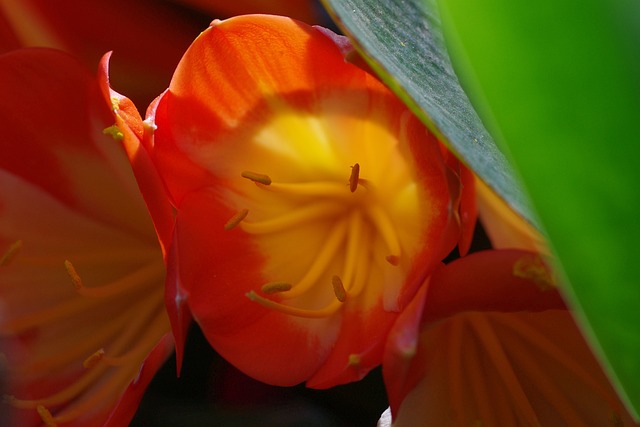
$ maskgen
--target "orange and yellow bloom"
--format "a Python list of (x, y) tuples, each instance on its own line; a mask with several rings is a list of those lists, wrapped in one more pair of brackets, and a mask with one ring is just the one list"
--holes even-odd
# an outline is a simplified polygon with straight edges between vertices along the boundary
[(451, 159), (446, 160), (437, 140), (387, 88), (371, 75), (346, 61), (334, 35), (287, 18), (259, 15), (216, 21), (196, 39), (178, 66), (168, 90), (148, 110), (143, 144), (164, 182), (178, 215), (169, 253), (170, 273), (167, 301), (175, 332), (182, 330), (191, 313), (215, 349), (243, 371), (270, 384), (291, 385), (307, 380), (307, 385), (321, 388), (358, 379), (380, 363), (385, 336), (397, 316), (413, 297), (420, 284), (457, 243), (459, 234), (458, 205), (461, 189)]
[(9, 395), (5, 396), (2, 411), (12, 408), (13, 422), (19, 426), (46, 425), (50, 426), (125, 425), (134, 414), (143, 391), (155, 372), (173, 350), (168, 317), (164, 305), (165, 270), (162, 251), (152, 223), (121, 145), (102, 131), (114, 123), (95, 79), (68, 55), (46, 49), (18, 50), (0, 57), (0, 121), (2, 128), (0, 168), (0, 339)]
[(383, 372), (391, 406), (379, 423), (380, 427), (425, 425), (494, 427), (515, 425), (538, 426), (630, 426), (635, 424), (618, 398), (562, 299), (556, 276), (549, 266), (549, 253), (544, 240), (534, 228), (520, 218), (481, 182), (477, 182), (479, 213), (495, 249), (478, 252), (463, 257), (439, 269), (427, 280), (418, 297), (400, 317), (389, 336), (383, 364)]

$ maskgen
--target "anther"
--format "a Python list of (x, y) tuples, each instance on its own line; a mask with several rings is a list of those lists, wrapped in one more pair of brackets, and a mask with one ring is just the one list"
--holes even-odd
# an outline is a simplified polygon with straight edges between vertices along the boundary
[(57, 425), (50, 411), (42, 405), (37, 405), (36, 409), (42, 420), (45, 424), (48, 427), (57, 427)]
[(104, 349), (99, 349), (94, 353), (90, 356), (85, 359), (83, 363), (83, 367), (87, 369), (89, 369), (93, 367), (104, 358), (105, 354), (105, 353)]
[(360, 365), (361, 363), (361, 359), (360, 355), (356, 354), (350, 354), (348, 357), (348, 365), (352, 367), (356, 367)]
[(17, 254), (22, 247), (22, 240), (18, 240), (10, 245), (8, 249), (3, 255), (0, 259), (0, 266), (5, 266), (9, 264)]
[(248, 214), (248, 209), (243, 209), (232, 217), (232, 218), (228, 220), (224, 226), (224, 229), (228, 231), (231, 230), (239, 225), (241, 221), (245, 219), (245, 218)]
[(84, 286), (81, 278), (73, 265), (69, 260), (65, 260), (64, 263), (66, 270), (69, 275), (76, 290), (81, 290)]
[(257, 183), (259, 183), (265, 185), (270, 185), (272, 181), (270, 177), (268, 175), (262, 174), (257, 173), (249, 171), (242, 171), (241, 176)]
[(556, 281), (553, 273), (540, 256), (531, 254), (533, 255), (524, 255), (515, 262), (513, 267), (512, 274), (517, 277), (529, 280), (536, 284), (542, 292), (556, 287)]
[(389, 255), (385, 257), (385, 260), (390, 264), (394, 266), (398, 266), (400, 261), (400, 260), (399, 256), (393, 255)]
[(359, 180), (359, 175), (360, 167), (358, 163), (356, 163), (350, 168), (352, 168), (351, 173), (349, 180), (349, 185), (351, 193), (355, 192), (358, 186)]
[(261, 289), (264, 294), (273, 294), (282, 292), (286, 292), (292, 289), (292, 284), (284, 282), (271, 282), (263, 285)]
[(114, 124), (114, 125), (111, 126), (104, 129), (103, 130), (103, 134), (111, 136), (115, 141), (121, 141), (125, 138), (123, 133), (118, 126)]
[(340, 302), (344, 302), (346, 299), (347, 295), (342, 281), (339, 276), (335, 275), (333, 276), (332, 277), (332, 284), (335, 296)]

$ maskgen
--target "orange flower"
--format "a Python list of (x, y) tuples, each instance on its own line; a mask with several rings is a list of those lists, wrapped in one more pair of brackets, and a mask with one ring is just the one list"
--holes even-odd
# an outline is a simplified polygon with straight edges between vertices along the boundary
[[(490, 250), (463, 257), (436, 272), (422, 291), (423, 297), (415, 300), (413, 306), (404, 312), (390, 335), (383, 367), (384, 376), (390, 400), (394, 427), (419, 425), (496, 427), (516, 425), (537, 426), (628, 426), (635, 425), (623, 407), (578, 329), (570, 313), (563, 305), (556, 288), (549, 285), (549, 272), (536, 268), (527, 270), (525, 266), (535, 265), (536, 254), (518, 250)], [(381, 422), (381, 426), (389, 426), (388, 413)]]
[(101, 96), (96, 80), (66, 54), (44, 49), (18, 50), (0, 57), (0, 123), (2, 127), (0, 170), (0, 343), (3, 349), (10, 396), (6, 396), (2, 409), (13, 408), (14, 423), (25, 426), (45, 424), (51, 426), (126, 425), (133, 415), (143, 391), (153, 375), (173, 349), (164, 302), (164, 268), (163, 255), (146, 208), (120, 144), (102, 131), (114, 122)]
[(300, 19), (311, 24), (320, 22), (324, 18), (319, 2), (312, 0), (179, 0), (172, 1), (160, 0), (0, 0), (0, 54), (20, 47), (49, 47), (63, 50), (72, 54), (91, 68), (107, 50), (115, 52), (112, 68), (112, 77), (118, 87), (139, 105), (146, 105), (166, 88), (175, 67), (183, 53), (205, 24), (213, 18), (222, 18), (243, 13), (267, 13), (282, 14)]
[(381, 361), (383, 345), (388, 329), (432, 269), (452, 250), (458, 238), (457, 201), (459, 183), (445, 162), (437, 140), (385, 86), (363, 70), (345, 61), (337, 42), (344, 48), (347, 40), (287, 18), (259, 15), (216, 21), (191, 45), (179, 65), (169, 88), (149, 109), (143, 145), (157, 166), (177, 210), (176, 225), (169, 255), (171, 268), (167, 300), (175, 331), (182, 331), (191, 311), (215, 349), (247, 374), (271, 384), (290, 385), (305, 381), (312, 387), (328, 387), (360, 378)]
[(183, 52), (198, 33), (202, 25), (207, 22), (205, 18), (194, 19), (195, 15), (163, 1), (153, 0), (110, 0), (106, 1), (58, 0), (54, 2), (47, 0), (0, 0), (0, 24), (4, 23), (4, 35), (0, 25), (0, 49), (5, 44), (9, 48), (38, 46), (60, 49), (73, 54), (87, 66), (93, 67), (106, 51), (116, 51), (116, 58), (113, 69), (114, 79), (138, 102), (148, 103), (167, 86), (171, 75)]
[(555, 275), (549, 267), (549, 251), (541, 234), (516, 214), (483, 183), (475, 180), (480, 218), (496, 250), (483, 251), (463, 257), (437, 270), (427, 281), (417, 297), (394, 325), (385, 350), (383, 372), (391, 406), (380, 420), (380, 427), (425, 425), (497, 427), (511, 425), (544, 426), (636, 426), (619, 400), (561, 298)]

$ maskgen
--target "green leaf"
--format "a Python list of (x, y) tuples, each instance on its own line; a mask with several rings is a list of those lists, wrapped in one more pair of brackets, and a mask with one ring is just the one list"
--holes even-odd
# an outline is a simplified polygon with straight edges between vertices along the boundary
[(434, 7), (427, 7), (419, 0), (390, 1), (380, 0), (323, 0), (327, 9), (344, 33), (349, 36), (357, 49), (391, 89), (395, 91), (424, 123), (451, 147), (466, 164), (517, 211), (534, 224), (534, 218), (509, 163), (498, 148), (478, 117), (461, 87), (451, 65), (442, 36), (439, 17)]
[(567, 2), (552, 0), (521, 2), (506, 0), (447, 0), (439, 2), (445, 19), (447, 37), (465, 82), (469, 82), (475, 101), (482, 106), (483, 118), (495, 124), (496, 133), (504, 140), (529, 191), (536, 209), (569, 279), (571, 300), (593, 345), (607, 359), (609, 372), (635, 417), (640, 411), (640, 252), (640, 138), (637, 133), (640, 120), (640, 3), (634, 0), (591, 0), (583, 2)]

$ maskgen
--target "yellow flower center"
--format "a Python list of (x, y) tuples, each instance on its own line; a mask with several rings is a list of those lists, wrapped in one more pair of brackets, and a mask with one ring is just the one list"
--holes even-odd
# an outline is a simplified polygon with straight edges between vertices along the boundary
[(307, 318), (319, 318), (331, 316), (352, 300), (357, 300), (362, 309), (370, 308), (383, 297), (386, 310), (396, 310), (397, 297), (411, 267), (413, 259), (423, 244), (421, 236), (423, 230), (421, 196), (403, 132), (407, 120), (401, 121), (400, 135), (394, 135), (381, 123), (364, 118), (348, 117), (342, 125), (343, 136), (339, 139), (333, 136), (341, 131), (334, 129), (330, 119), (320, 119), (314, 116), (283, 114), (278, 116), (239, 149), (243, 156), (229, 159), (227, 165), (231, 175), (234, 167), (248, 167), (234, 172), (243, 179), (231, 178), (226, 198), (238, 213), (225, 224), (225, 229), (232, 233), (237, 227), (249, 235), (263, 254), (267, 254), (263, 274), (267, 280), (248, 293), (248, 298), (264, 306), (290, 315)]
[[(46, 426), (55, 426), (83, 418), (94, 412), (108, 410), (139, 373), (141, 363), (170, 327), (164, 307), (163, 285), (164, 268), (158, 248), (120, 248), (115, 252), (94, 250), (83, 254), (75, 254), (78, 264), (87, 266), (88, 276), (99, 285), (87, 286), (81, 275), (68, 259), (59, 268), (61, 272), (66, 270), (67, 286), (45, 286), (29, 281), (21, 286), (11, 285), (20, 281), (9, 280), (2, 285), (2, 291), (9, 301), (17, 302), (31, 297), (32, 303), (0, 323), (0, 337), (14, 337), (20, 340), (36, 340), (27, 349), (27, 357), (19, 357), (20, 352), (7, 354), (8, 374), (20, 392), (33, 395), (26, 399), (5, 395), (4, 401), (17, 408), (36, 410)], [(20, 241), (10, 245), (0, 265), (9, 276), (14, 265), (21, 270), (27, 264), (35, 271), (46, 268), (55, 260), (49, 256), (42, 258), (28, 254), (21, 261), (19, 252), (26, 246)], [(55, 381), (55, 390), (47, 386), (44, 391), (30, 385)], [(63, 278), (56, 274), (52, 281), (60, 283)], [(17, 272), (13, 278), (22, 276)]]

